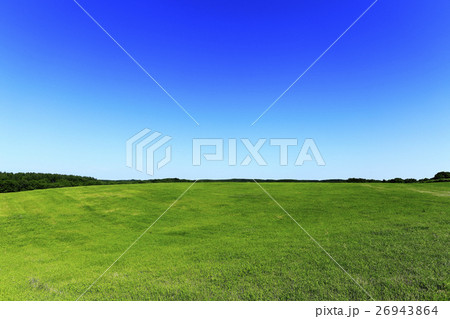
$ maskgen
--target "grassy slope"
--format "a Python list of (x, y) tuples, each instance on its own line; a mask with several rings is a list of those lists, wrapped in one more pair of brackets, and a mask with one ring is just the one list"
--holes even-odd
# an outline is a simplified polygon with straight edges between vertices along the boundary
[[(307, 236), (255, 183), (197, 183), (154, 227), (83, 296), (84, 300), (234, 300), (238, 299), (289, 300), (364, 300), (368, 298)], [(449, 258), (450, 183), (416, 184), (382, 184), (269, 183), (262, 184), (311, 235), (377, 300), (449, 299)], [(74, 300), (165, 210), (190, 184), (160, 184), (97, 186), (42, 190), (0, 195), (0, 300)]]

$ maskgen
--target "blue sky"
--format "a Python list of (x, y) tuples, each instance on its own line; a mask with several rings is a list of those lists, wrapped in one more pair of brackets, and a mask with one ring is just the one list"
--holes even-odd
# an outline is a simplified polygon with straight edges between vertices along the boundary
[[(378, 1), (255, 125), (251, 124), (299, 75), (369, 7), (373, 1), (148, 1), (77, 1), (200, 123), (199, 127), (72, 1), (12, 1), (2, 4), (0, 15), (0, 171), (30, 171), (75, 174), (111, 179), (148, 178), (150, 177), (125, 166), (125, 141), (146, 127), (172, 137), (173, 160), (153, 177), (210, 178), (240, 177), (317, 179), (359, 177), (374, 178), (412, 177), (416, 178), (431, 177), (438, 171), (450, 169), (450, 25), (448, 21), (450, 5), (449, 1)], [(261, 152), (270, 164), (262, 168), (256, 165), (228, 167), (226, 161), (207, 163), (199, 167), (192, 167), (192, 138), (248, 138), (254, 142), (261, 138), (313, 138), (326, 163), (323, 167), (311, 162), (299, 167), (293, 165), (300, 147), (290, 149), (290, 165), (281, 168), (277, 162), (278, 150), (266, 144)], [(248, 155), (241, 149), (238, 153), (238, 161)]]

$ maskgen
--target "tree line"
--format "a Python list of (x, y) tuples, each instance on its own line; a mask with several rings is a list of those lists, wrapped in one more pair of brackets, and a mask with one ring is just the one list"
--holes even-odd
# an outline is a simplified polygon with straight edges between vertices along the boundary
[(42, 189), (60, 187), (84, 186), (91, 185), (100, 185), (101, 181), (91, 177), (86, 177), (71, 175), (52, 174), (42, 173), (12, 173), (0, 172), (0, 192), (14, 192), (27, 190)]
[[(145, 180), (101, 180), (91, 177), (72, 175), (41, 173), (14, 173), (0, 172), (0, 193), (24, 191), (29, 190), (66, 187), (80, 186), (101, 185), (128, 184), (180, 182), (194, 182), (192, 180), (173, 178)], [(380, 180), (359, 178), (339, 179), (317, 180), (306, 180), (284, 179), (278, 180), (256, 179), (259, 182), (317, 182), (340, 183), (403, 183), (450, 182), (450, 172), (439, 172), (433, 178), (417, 179), (408, 178), (408, 179), (397, 178), (386, 180)], [(209, 180), (205, 179), (197, 182), (253, 182), (253, 179), (239, 179)]]

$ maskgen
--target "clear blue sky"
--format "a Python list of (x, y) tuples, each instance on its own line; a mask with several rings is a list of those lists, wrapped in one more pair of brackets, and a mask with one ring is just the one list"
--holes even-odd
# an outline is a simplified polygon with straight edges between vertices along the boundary
[[(369, 0), (347, 1), (107, 1), (79, 0), (80, 4), (163, 86), (201, 123), (197, 126), (122, 50), (71, 0), (20, 1), (3, 2), (0, 14), (0, 171), (26, 171), (66, 173), (114, 179), (149, 178), (125, 166), (125, 140), (146, 127), (172, 136), (173, 161), (156, 173), (154, 177), (209, 178), (243, 177), (316, 179), (357, 177), (376, 178), (411, 177), (420, 178), (433, 176), (437, 171), (450, 169), (450, 2), (446, 0), (426, 1), (380, 0), (255, 125), (251, 124), (373, 1)], [(327, 164), (323, 168), (310, 163), (300, 167), (277, 165), (277, 149), (266, 147), (261, 151), (271, 162), (269, 166), (226, 167), (226, 161), (192, 168), (191, 141), (193, 137), (218, 138), (249, 138), (254, 142), (259, 138), (314, 138)], [(298, 150), (292, 148), (291, 165)], [(239, 153), (240, 161), (247, 154)]]

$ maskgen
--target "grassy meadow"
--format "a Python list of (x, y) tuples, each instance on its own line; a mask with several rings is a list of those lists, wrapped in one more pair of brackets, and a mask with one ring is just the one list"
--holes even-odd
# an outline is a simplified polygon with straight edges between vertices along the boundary
[[(80, 300), (369, 300), (368, 296), (254, 183), (215, 183), (196, 183)], [(449, 300), (449, 257), (450, 183), (393, 184), (381, 183), (261, 183), (264, 188), (377, 300)], [(75, 300), (150, 225), (160, 216), (187, 187), (190, 183), (163, 183), (77, 187), (0, 194), (0, 300)]]

